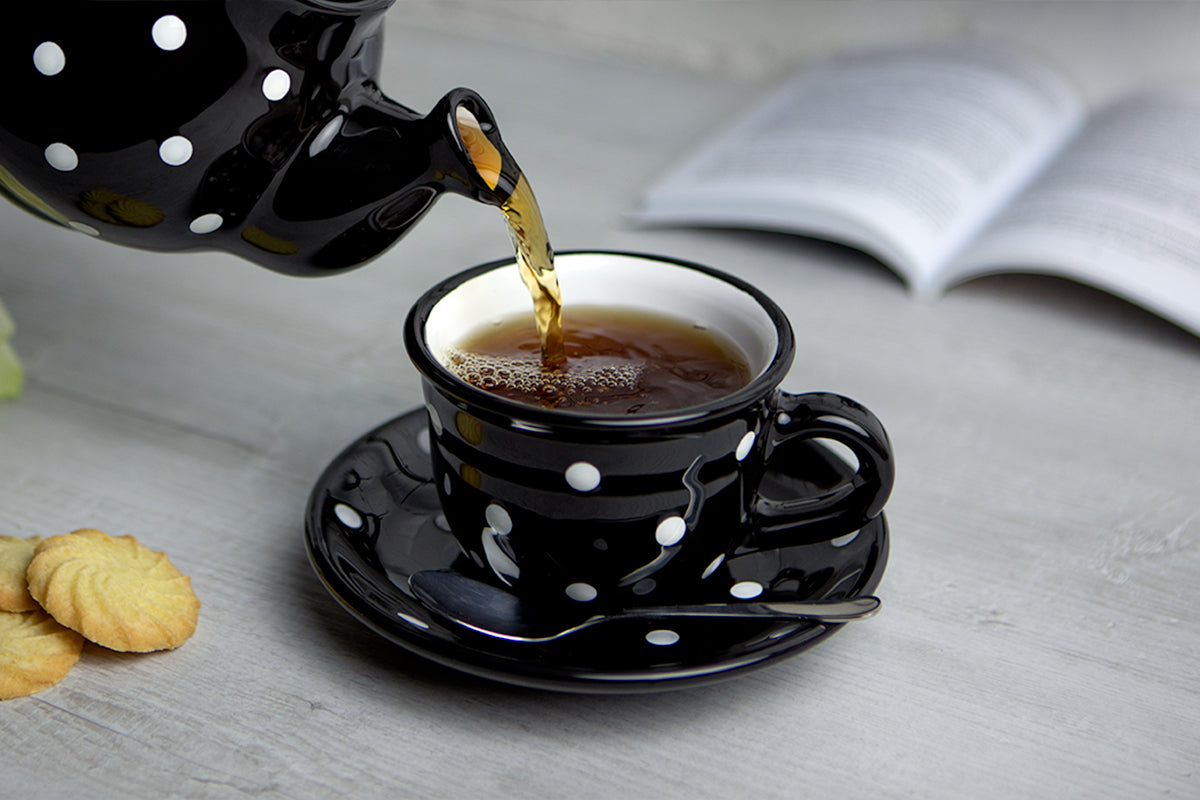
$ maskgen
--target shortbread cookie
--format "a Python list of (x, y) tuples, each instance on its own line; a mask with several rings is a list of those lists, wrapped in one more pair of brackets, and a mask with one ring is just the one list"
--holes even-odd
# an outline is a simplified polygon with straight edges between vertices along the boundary
[(64, 678), (80, 657), (84, 639), (79, 634), (60, 625), (42, 610), (26, 612), (12, 612), (0, 611), (0, 701), (29, 695), (56, 684)]
[(192, 635), (196, 627), (200, 604), (191, 587), (190, 579), (175, 568), (164, 554), (148, 549), (131, 536), (113, 537), (92, 528), (46, 539), (37, 548), (27, 571), (30, 595), (56, 620), (96, 643), (115, 651), (144, 652), (176, 648)]
[(0, 536), (0, 611), (20, 612), (35, 610), (40, 607), (28, 592), (26, 576), (27, 567), (33, 557), (36, 546), (42, 541), (41, 537), (34, 536), (26, 539), (10, 536)]

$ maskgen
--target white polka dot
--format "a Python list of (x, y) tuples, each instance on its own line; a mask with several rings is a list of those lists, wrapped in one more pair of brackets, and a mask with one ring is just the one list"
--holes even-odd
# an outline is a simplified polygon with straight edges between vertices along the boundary
[(658, 646), (668, 646), (677, 643), (680, 639), (679, 634), (674, 631), (667, 629), (657, 629), (647, 633), (645, 639), (648, 643)]
[(655, 532), (656, 541), (665, 548), (676, 544), (683, 539), (687, 529), (685, 520), (677, 515), (663, 519), (658, 525)]
[(176, 135), (168, 138), (160, 144), (159, 153), (162, 162), (172, 166), (181, 166), (190, 160), (193, 154), (193, 144), (185, 137)]
[(761, 583), (754, 581), (745, 581), (734, 584), (729, 590), (731, 595), (740, 599), (750, 599), (757, 597), (763, 593), (764, 588)]
[(334, 511), (335, 515), (344, 526), (356, 530), (362, 528), (363, 524), (363, 520), (360, 514), (354, 508), (342, 503), (334, 505)]
[(309, 156), (314, 157), (324, 151), (332, 142), (336, 138), (344, 123), (345, 119), (342, 115), (338, 115), (325, 124), (312, 140), (309, 147)]
[(189, 224), (189, 229), (192, 233), (199, 234), (207, 234), (217, 231), (222, 225), (224, 221), (221, 215), (214, 213), (207, 213), (193, 219)]
[(565, 477), (568, 484), (578, 492), (589, 492), (598, 488), (601, 480), (601, 475), (598, 469), (590, 463), (581, 461), (572, 464), (565, 470)]
[(721, 565), (725, 559), (725, 555), (723, 554), (716, 558), (707, 566), (700, 579), (705, 579), (711, 576)]
[(752, 449), (756, 438), (756, 434), (752, 430), (743, 436), (736, 447), (735, 456), (737, 461), (742, 461), (748, 456)]
[(444, 474), (443, 487), (444, 492), (448, 497), (452, 492), (452, 485), (451, 480), (449, 474)]
[(442, 421), (435, 409), (430, 406), (427, 406), (428, 415), (435, 434), (439, 436), (443, 433), (444, 427)]
[(291, 86), (291, 77), (287, 72), (281, 69), (276, 69), (268, 73), (262, 82), (261, 89), (264, 96), (271, 101), (278, 101), (287, 95)]
[(859, 531), (854, 531), (852, 533), (832, 539), (829, 543), (834, 547), (843, 547), (854, 541), (859, 536)]
[(187, 29), (185, 23), (176, 15), (166, 15), (156, 20), (151, 29), (152, 39), (159, 48), (165, 51), (173, 51), (179, 48), (185, 43), (187, 36)]
[(589, 584), (580, 582), (568, 585), (565, 590), (566, 595), (571, 599), (580, 602), (589, 602), (595, 599), (598, 594), (597, 590)]
[(509, 534), (512, 530), (512, 521), (510, 516), (504, 508), (495, 504), (490, 504), (485, 510), (485, 518), (489, 526), (497, 532), (501, 534)]
[(415, 627), (425, 630), (430, 628), (429, 624), (424, 621), (402, 612), (397, 612), (397, 617), (407, 623)]
[(791, 423), (792, 419), (788, 413), (784, 412), (780, 412), (776, 418), (779, 425), (787, 425)]
[(79, 162), (77, 153), (69, 146), (60, 142), (56, 142), (49, 145), (44, 151), (44, 155), (48, 163), (57, 170), (67, 172), (74, 170)]
[(33, 52), (33, 61), (36, 69), (45, 76), (55, 76), (63, 70), (66, 62), (65, 53), (59, 45), (49, 40), (38, 45)]
[(90, 236), (96, 237), (100, 236), (100, 231), (94, 227), (85, 223), (76, 221), (72, 221), (68, 224), (75, 230)]

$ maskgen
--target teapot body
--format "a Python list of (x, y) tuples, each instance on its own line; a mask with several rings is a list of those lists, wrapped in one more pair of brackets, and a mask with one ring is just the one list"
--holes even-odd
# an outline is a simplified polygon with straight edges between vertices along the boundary
[(426, 118), (384, 96), (378, 85), (383, 16), (393, 0), (173, 0), (72, 0), (54, 3), (27, 3), (0, 31), (0, 74), (6, 75), (6, 99), (0, 106), (0, 193), (37, 215), (103, 240), (153, 250), (219, 249), (291, 275), (318, 275), (359, 266), (385, 250), (417, 222), (441, 193), (448, 190), (497, 204), (501, 198), (482, 184), (464, 153), (453, 123), (455, 106), (465, 104), (494, 131), (486, 105), (470, 90), (451, 91)]

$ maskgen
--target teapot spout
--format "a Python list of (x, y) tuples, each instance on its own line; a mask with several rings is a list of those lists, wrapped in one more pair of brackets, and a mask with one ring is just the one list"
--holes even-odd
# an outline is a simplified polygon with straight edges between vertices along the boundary
[[(262, 243), (251, 242), (260, 252), (244, 254), (267, 267), (294, 274), (326, 274), (358, 266), (382, 254), (414, 226), (445, 191), (466, 196), (479, 202), (500, 207), (513, 193), (522, 173), (501, 139), (492, 113), (481, 97), (471, 89), (455, 88), (440, 99), (426, 117), (375, 92), (358, 97), (352, 109), (315, 129), (276, 183), (266, 205), (273, 217), (265, 221), (302, 245), (297, 253), (274, 255), (262, 252)], [(311, 240), (325, 231), (325, 242)]]
[(450, 91), (436, 104), (428, 119), (441, 128), (446, 152), (439, 155), (445, 168), (441, 172), (444, 189), (470, 197), (476, 201), (492, 205), (502, 205), (514, 192), (521, 176), (520, 168), (505, 146), (491, 110), (483, 99), (473, 90), (461, 87)]

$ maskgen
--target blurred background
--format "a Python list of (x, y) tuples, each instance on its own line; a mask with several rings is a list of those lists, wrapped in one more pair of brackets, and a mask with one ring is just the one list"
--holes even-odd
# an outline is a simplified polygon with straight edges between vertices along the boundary
[(1200, 2), (1148, 0), (746, 0), (399, 0), (388, 15), (407, 24), (492, 38), (500, 42), (598, 57), (672, 64), (685, 69), (743, 79), (769, 81), (812, 58), (850, 48), (960, 36), (994, 37), (1023, 44), (1059, 65), (1074, 78), (1090, 101), (1100, 103), (1117, 93), (1148, 83), (1200, 80)]

